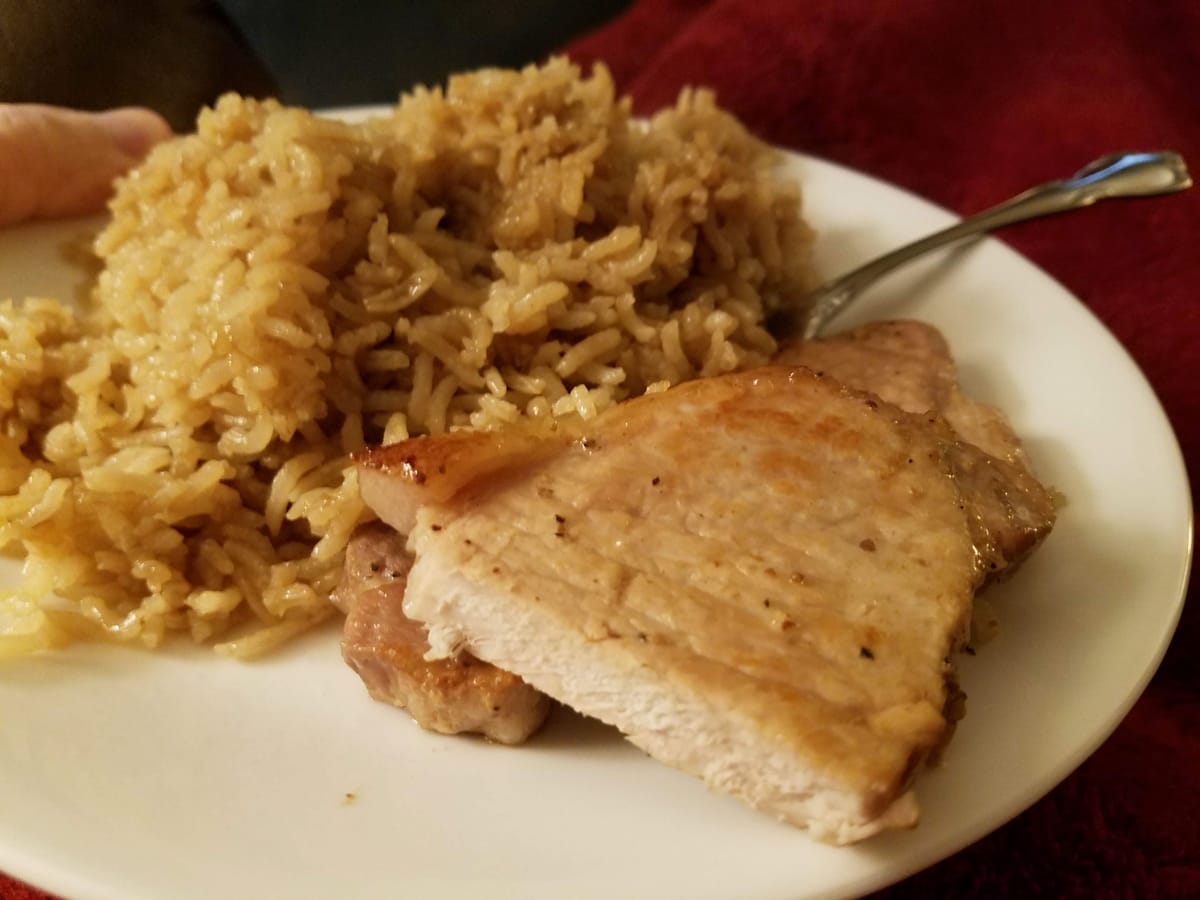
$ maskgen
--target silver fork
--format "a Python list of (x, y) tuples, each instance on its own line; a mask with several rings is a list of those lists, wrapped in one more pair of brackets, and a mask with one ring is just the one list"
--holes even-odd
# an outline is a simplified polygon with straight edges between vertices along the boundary
[(1184, 160), (1177, 152), (1111, 153), (1092, 162), (1068, 178), (1038, 185), (949, 227), (887, 253), (827, 283), (771, 317), (768, 328), (778, 337), (814, 338), (864, 289), (892, 271), (920, 256), (961, 240), (1026, 220), (1086, 207), (1100, 200), (1122, 197), (1146, 197), (1177, 192), (1189, 188), (1192, 182)]

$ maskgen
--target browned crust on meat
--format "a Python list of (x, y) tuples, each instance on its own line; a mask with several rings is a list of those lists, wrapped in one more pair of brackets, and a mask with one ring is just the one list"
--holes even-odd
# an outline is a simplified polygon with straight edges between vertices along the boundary
[(439, 437), (421, 436), (391, 445), (366, 449), (351, 456), (357, 467), (361, 494), (381, 519), (406, 535), (412, 528), (418, 503), (445, 501), (474, 482), (498, 479), (504, 471), (516, 466), (528, 466), (553, 453), (571, 439), (567, 434), (539, 434), (515, 428), (500, 432), (456, 432), (450, 441)]
[(361, 678), (372, 698), (405, 709), (422, 728), (443, 734), (480, 733), (503, 744), (522, 743), (540, 728), (550, 709), (550, 700), (514, 675), (465, 653), (451, 659), (426, 660), (429, 647), (425, 626), (408, 618), (403, 611), (403, 596), (412, 559), (404, 548), (404, 539), (387, 526), (375, 523), (360, 527), (347, 548), (342, 580), (335, 594), (339, 607), (348, 613), (343, 632), (342, 649), (343, 659)]

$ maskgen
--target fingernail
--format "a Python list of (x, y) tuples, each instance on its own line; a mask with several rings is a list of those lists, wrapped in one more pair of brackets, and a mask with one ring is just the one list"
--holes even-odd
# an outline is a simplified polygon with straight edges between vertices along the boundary
[(96, 121), (121, 151), (132, 157), (141, 158), (148, 152), (150, 148), (173, 134), (170, 127), (161, 116), (147, 109), (134, 107), (126, 107), (97, 114)]

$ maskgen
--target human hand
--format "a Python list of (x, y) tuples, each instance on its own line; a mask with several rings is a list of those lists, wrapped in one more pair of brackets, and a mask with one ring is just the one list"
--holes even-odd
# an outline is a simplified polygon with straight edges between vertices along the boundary
[(0, 104), (0, 226), (36, 218), (66, 217), (100, 210), (111, 193), (113, 180), (141, 160), (153, 145), (171, 136), (171, 128), (158, 114), (146, 109), (129, 107), (100, 113), (91, 113), (34, 104)]

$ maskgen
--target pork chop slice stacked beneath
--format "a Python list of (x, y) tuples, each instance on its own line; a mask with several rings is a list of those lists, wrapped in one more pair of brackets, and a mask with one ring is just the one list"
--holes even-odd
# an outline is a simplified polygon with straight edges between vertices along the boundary
[(544, 723), (551, 701), (516, 676), (464, 653), (449, 659), (425, 660), (429, 648), (425, 626), (405, 615), (402, 604), (406, 581), (413, 559), (405, 547), (406, 537), (378, 522), (361, 527), (347, 548), (342, 580), (333, 600), (346, 615), (341, 649), (346, 663), (359, 674), (372, 698), (404, 708), (423, 728), (443, 734), (480, 733), (499, 743), (521, 744)]
[(960, 438), (1001, 459), (1029, 467), (1019, 439), (1000, 411), (967, 397), (959, 388), (956, 365), (944, 336), (932, 326), (917, 321), (901, 320), (872, 323), (832, 337), (815, 340), (799, 340), (781, 345), (773, 360), (775, 364), (805, 366), (848, 386), (874, 394), (911, 413), (935, 412), (944, 418)]
[(948, 734), (954, 655), (965, 639), (973, 594), (989, 574), (1018, 559), (1051, 528), (1052, 500), (1026, 470), (961, 441), (937, 416), (918, 416), (801, 368), (770, 367), (691, 383), (615, 407), (574, 434), (466, 433), (412, 440), (364, 454), (358, 459), (362, 496), (386, 522), (407, 535), (415, 558), (403, 599), (403, 613), (427, 626), (432, 656), (453, 658), (464, 652), (517, 675), (533, 688), (617, 727), (650, 755), (825, 839), (843, 844), (917, 821), (912, 775)]
[[(957, 367), (944, 337), (934, 326), (911, 320), (874, 322), (828, 338), (794, 341), (780, 346), (773, 363), (804, 366), (845, 385), (874, 395), (911, 413), (935, 413), (961, 440), (986, 452), (959, 462), (976, 467), (977, 481), (997, 477), (1002, 481), (1014, 476), (1010, 468), (994, 477), (990, 456), (1020, 468), (1028, 486), (1035, 476), (1020, 439), (1000, 410), (967, 396), (958, 385)], [(989, 517), (985, 529), (990, 536), (992, 554), (988, 561), (988, 580), (1010, 576), (1050, 529), (1034, 527), (1002, 506), (990, 502), (980, 511)], [(1054, 521), (1052, 509), (1048, 521)]]

